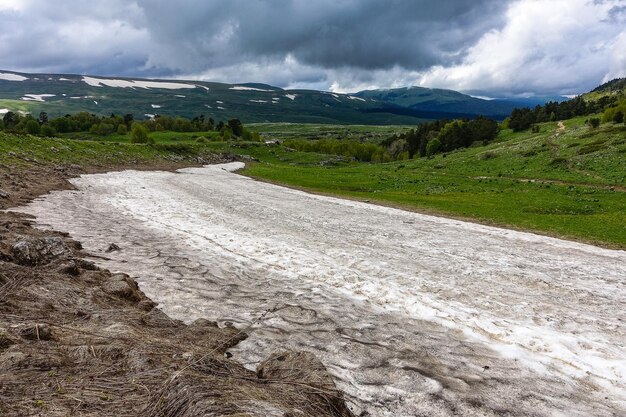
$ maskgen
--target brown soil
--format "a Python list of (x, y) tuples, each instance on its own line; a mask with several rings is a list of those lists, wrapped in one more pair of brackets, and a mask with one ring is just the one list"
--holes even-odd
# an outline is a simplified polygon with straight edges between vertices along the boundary
[[(189, 325), (171, 319), (159, 310), (141, 291), (131, 277), (100, 269), (85, 259), (80, 244), (65, 235), (33, 228), (27, 216), (0, 211), (0, 416), (252, 416), (351, 416), (342, 396), (321, 363), (311, 353), (283, 352), (273, 355), (254, 372), (229, 359), (226, 350), (246, 338), (245, 331), (229, 327), (221, 328), (209, 320), (199, 320)], [(0, 167), (0, 209), (20, 205), (46, 192), (73, 187), (66, 179), (82, 174), (122, 169), (175, 169), (185, 165), (165, 162), (141, 166), (62, 166)], [(224, 157), (216, 157), (215, 162), (224, 162)]]

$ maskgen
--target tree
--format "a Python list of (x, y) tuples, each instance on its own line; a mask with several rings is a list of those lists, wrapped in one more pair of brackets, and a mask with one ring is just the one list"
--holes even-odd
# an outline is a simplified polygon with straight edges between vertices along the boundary
[(19, 119), (20, 119), (19, 115), (11, 111), (9, 111), (4, 115), (3, 120), (5, 129), (12, 129), (19, 123)]
[(149, 138), (148, 131), (142, 124), (138, 123), (133, 123), (131, 131), (131, 138), (130, 138), (132, 143), (149, 143)]
[(228, 120), (228, 125), (230, 128), (234, 136), (241, 137), (243, 133), (243, 126), (240, 120), (238, 119), (232, 119)]
[(41, 129), (40, 134), (45, 137), (54, 137), (56, 133), (56, 132), (53, 127), (48, 124), (45, 124), (41, 126)]
[(620, 110), (619, 110), (614, 114), (613, 121), (613, 122), (617, 124), (625, 122), (624, 121), (624, 113)]
[(426, 156), (430, 158), (431, 157), (440, 150), (441, 146), (441, 141), (440, 143), (439, 139), (435, 138), (428, 141), (426, 148)]
[(120, 135), (126, 135), (128, 132), (126, 124), (119, 124), (117, 128), (117, 134)]
[(38, 122), (34, 119), (31, 119), (26, 122), (25, 129), (28, 134), (37, 135), (40, 133), (40, 126)]

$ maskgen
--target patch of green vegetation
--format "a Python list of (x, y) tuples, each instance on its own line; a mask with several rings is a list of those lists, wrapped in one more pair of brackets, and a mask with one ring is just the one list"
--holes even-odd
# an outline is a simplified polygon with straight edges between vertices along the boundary
[(44, 138), (27, 135), (17, 135), (0, 132), (0, 164), (11, 166), (25, 166), (33, 164), (53, 164), (57, 165), (70, 164), (87, 165), (91, 164), (102, 165), (115, 165), (139, 163), (147, 163), (159, 161), (180, 161), (186, 159), (191, 160), (217, 152), (221, 152), (220, 148), (211, 148), (205, 144), (198, 144), (192, 141), (181, 146), (164, 143), (152, 145), (128, 143), (128, 137), (125, 143), (114, 141), (97, 141), (54, 138)]

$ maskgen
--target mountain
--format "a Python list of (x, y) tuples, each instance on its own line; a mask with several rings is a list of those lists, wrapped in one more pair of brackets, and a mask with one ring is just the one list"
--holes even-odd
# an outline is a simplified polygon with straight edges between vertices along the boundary
[(135, 118), (146, 118), (160, 113), (191, 118), (202, 114), (219, 121), (237, 117), (245, 123), (266, 122), (320, 123), (339, 124), (417, 124), (423, 121), (485, 115), (500, 119), (508, 116), (513, 108), (529, 106), (529, 103), (503, 100), (485, 100), (450, 90), (415, 87), (390, 90), (362, 91), (351, 95), (311, 90), (288, 90), (264, 84), (248, 83), (234, 84), (194, 81), (88, 76), (65, 74), (31, 74), (3, 71), (0, 75), (0, 112), (14, 111), (29, 112), (36, 115), (43, 111), (52, 117), (84, 111), (100, 115), (132, 113)]
[(437, 119), (443, 114), (444, 118), (465, 117), (474, 117), (478, 115), (484, 115), (498, 119), (502, 119), (510, 115), (511, 111), (516, 108), (527, 107), (533, 107), (538, 104), (542, 104), (553, 99), (557, 101), (562, 101), (566, 98), (561, 97), (518, 99), (485, 99), (472, 96), (452, 90), (418, 87), (412, 87), (382, 90), (369, 90), (358, 92), (354, 96), (379, 101), (414, 110), (423, 117)]
[(617, 78), (600, 85), (588, 93), (584, 94), (583, 97), (587, 100), (598, 100), (604, 97), (615, 98), (619, 100), (625, 98), (626, 98), (626, 78)]
[(51, 118), (82, 111), (103, 115), (132, 113), (136, 118), (147, 118), (159, 113), (190, 118), (203, 114), (216, 120), (225, 120), (237, 117), (245, 123), (262, 122), (328, 123), (347, 124), (416, 124), (425, 120), (414, 114), (403, 114), (383, 103), (350, 95), (308, 90), (287, 90), (263, 84), (246, 83), (242, 84), (230, 84), (196, 81), (114, 78), (61, 74), (30, 74), (0, 71), (0, 112), (14, 111), (29, 112), (36, 115), (45, 110)]

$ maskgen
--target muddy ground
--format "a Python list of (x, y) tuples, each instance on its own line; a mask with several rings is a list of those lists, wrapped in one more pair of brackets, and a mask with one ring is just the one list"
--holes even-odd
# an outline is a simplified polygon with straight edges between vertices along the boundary
[[(130, 276), (102, 270), (86, 259), (80, 244), (66, 235), (33, 228), (30, 219), (24, 215), (1, 211), (0, 216), (0, 416), (260, 416), (351, 416), (342, 396), (319, 360), (311, 354), (288, 351), (274, 353), (253, 372), (229, 359), (226, 350), (246, 338), (245, 331), (226, 325), (221, 327), (208, 319), (199, 319), (188, 325), (168, 317), (149, 300)], [(50, 191), (72, 188), (67, 179), (81, 174), (123, 169), (128, 166), (43, 166), (0, 167), (0, 208), (5, 209), (26, 203), (35, 197)], [(141, 166), (133, 165), (133, 169), (180, 169), (182, 164), (164, 162)], [(213, 162), (224, 162), (229, 158), (217, 157)]]

